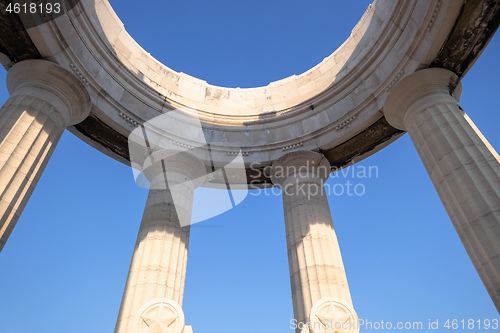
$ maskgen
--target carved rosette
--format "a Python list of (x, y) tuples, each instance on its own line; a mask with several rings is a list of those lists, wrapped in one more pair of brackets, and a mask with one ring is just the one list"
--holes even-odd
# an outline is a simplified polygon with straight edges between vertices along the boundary
[(328, 298), (324, 298), (316, 302), (311, 310), (310, 314), (311, 332), (314, 333), (358, 333), (360, 329), (358, 317), (355, 311), (349, 303), (339, 298), (330, 297)]
[(185, 320), (183, 312), (179, 304), (169, 299), (164, 298), (162, 299), (155, 299), (145, 304), (138, 312), (137, 333), (183, 333), (185, 325)]

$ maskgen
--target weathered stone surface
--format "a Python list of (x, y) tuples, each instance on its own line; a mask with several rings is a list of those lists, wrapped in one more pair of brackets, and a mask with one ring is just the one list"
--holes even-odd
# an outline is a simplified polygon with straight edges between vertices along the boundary
[(447, 41), (438, 55), (431, 65), (431, 67), (444, 68), (454, 72), (460, 79), (465, 75), (485, 48), (497, 30), (500, 24), (500, 3), (495, 0), (469, 0), (465, 4)]
[[(477, 58), (488, 42), (500, 23), (499, 4), (493, 0), (475, 0), (465, 2), (444, 44), (435, 58), (420, 64), (447, 68), (462, 76)], [(279, 104), (284, 104), (278, 98), (297, 88), (304, 90), (309, 85), (314, 92), (318, 89), (314, 82), (322, 75), (329, 75), (341, 69), (340, 63), (353, 52), (343, 49), (324, 61), (317, 71), (312, 71), (303, 76), (298, 76), (296, 80), (291, 77), (272, 84), (263, 93), (257, 89), (237, 90), (215, 87), (204, 89), (200, 96), (205, 102), (215, 98), (217, 105), (231, 109), (235, 114), (239, 114), (236, 100), (244, 98), (254, 99), (270, 97)], [(365, 136), (360, 133), (344, 142), (339, 142), (327, 147), (323, 146), (310, 149), (325, 153), (332, 165), (338, 167), (348, 164), (355, 155), (358, 160), (378, 149), (378, 142), (391, 141), (397, 137), (392, 128), (376, 125), (377, 118), (366, 124)], [(38, 58), (42, 56), (31, 39), (25, 28), (29, 21), (26, 17), (21, 20), (18, 15), (2, 15), (0, 22), (0, 50), (9, 60), (2, 60), (4, 66), (28, 58)], [(126, 138), (107, 117), (96, 114), (85, 123), (74, 128), (81, 133), (78, 135), (96, 147), (123, 162), (127, 161)], [(132, 56), (127, 62), (137, 59), (145, 59), (140, 48), (133, 48), (133, 52), (127, 53), (130, 46), (124, 34), (120, 34), (124, 26), (104, 2), (98, 1), (96, 8), (102, 20), (97, 21), (97, 16), (92, 17), (93, 22), (100, 24), (109, 41), (118, 52), (122, 51)], [(359, 42), (368, 29), (372, 31), (379, 29), (395, 8), (401, 9), (401, 5), (393, 1), (379, 1), (375, 9), (369, 9), (358, 25), (353, 30), (353, 40)], [(153, 61), (137, 73), (142, 73), (143, 81), (148, 81), (147, 75), (151, 76), (150, 81), (168, 88), (169, 94), (161, 93), (166, 100), (172, 97), (180, 83), (175, 78), (176, 72), (166, 70), (158, 63)], [(446, 8), (436, 7), (433, 19), (428, 28), (435, 29)], [(184, 75), (182, 79), (186, 86), (206, 85), (206, 82)], [(83, 9), (89, 10), (85, 0), (83, 6), (77, 1), (69, 1), (70, 7), (77, 6), (79, 11)], [(291, 105), (285, 101), (286, 108), (301, 101), (301, 98), (294, 98)], [(359, 145), (355, 153), (351, 153), (345, 148)], [(0, 9), (4, 9), (10, 1), (1, 0)], [(32, 38), (39, 38), (40, 34), (30, 31)], [(414, 17), (422, 16), (423, 12), (420, 7)], [(248, 106), (255, 107), (260, 104), (253, 101)], [(440, 6), (445, 7), (448, 2), (442, 1)], [(370, 126), (377, 126), (376, 131), (370, 130)], [(180, 90), (190, 93), (185, 87)], [(262, 181), (263, 186), (270, 183)], [(367, 46), (374, 45), (368, 41)], [(347, 47), (353, 43), (345, 43)], [(26, 21), (24, 27), (21, 21)], [(453, 15), (448, 11), (447, 16)], [(99, 76), (95, 71), (93, 75)]]
[(53, 106), (43, 100), (29, 96), (15, 96), (10, 98), (0, 110), (0, 140), (0, 250), (3, 248), (29, 199), (49, 160), (64, 130), (64, 125)]
[(113, 154), (115, 154), (125, 161), (130, 161), (128, 142), (127, 137), (121, 134), (109, 126), (95, 115), (91, 115), (82, 122), (69, 129), (71, 131), (76, 132), (77, 135), (82, 135), (98, 145), (102, 146), (104, 149), (108, 150)]
[(17, 64), (8, 72), (7, 85), (11, 96), (0, 110), (0, 252), (5, 244), (44, 170), (63, 132), (67, 125), (77, 123), (86, 117), (90, 111), (90, 99), (85, 89), (73, 75), (57, 65), (41, 60), (28, 60)]
[[(180, 227), (174, 204), (169, 190), (150, 190), (133, 255), (116, 327), (115, 333), (135, 333), (137, 324), (140, 320), (141, 311), (139, 311), (144, 304), (158, 298), (167, 298), (182, 306), (183, 293), (185, 281), (190, 227)], [(192, 198), (194, 189), (187, 186), (185, 195), (187, 199)]]
[(9, 0), (0, 0), (0, 54), (4, 54), (7, 59), (3, 60), (2, 63), (5, 67), (9, 68), (16, 63), (24, 60), (41, 58), (41, 55), (29, 36), (18, 15), (7, 13), (5, 10), (8, 4), (14, 2)]
[(400, 136), (405, 132), (389, 125), (384, 116), (362, 132), (351, 139), (333, 148), (326, 151), (318, 151), (328, 159), (333, 168), (339, 169), (349, 165), (354, 162), (355, 159), (376, 150), (377, 147), (391, 141), (395, 138)]
[(387, 119), (393, 126), (407, 130), (455, 228), (468, 254), (496, 307), (500, 312), (500, 157), (460, 107), (457, 100), (461, 93), (458, 77), (449, 70), (434, 68), (420, 71), (405, 79), (396, 86), (388, 98), (384, 109)]
[[(194, 191), (199, 184), (195, 179), (200, 174), (206, 172), (201, 162), (196, 163), (195, 157), (184, 153), (176, 158), (160, 159), (152, 159), (146, 162), (145, 173), (151, 183), (151, 188), (149, 192), (134, 251), (117, 322), (115, 333), (136, 333), (139, 326), (143, 323), (145, 308), (152, 303), (157, 304), (157, 300), (178, 305), (177, 313), (181, 313), (186, 273), (190, 226), (182, 226), (182, 221), (190, 221), (191, 217)], [(160, 156), (164, 152), (160, 151), (155, 156)], [(176, 328), (171, 332), (182, 332)], [(185, 322), (182, 320), (182, 330)]]
[(273, 164), (272, 176), (273, 182), (282, 188), (287, 243), (294, 314), (295, 319), (303, 324), (309, 322), (309, 315), (314, 304), (324, 298), (335, 297), (343, 300), (352, 307), (352, 302), (340, 250), (323, 184), (330, 172), (329, 162), (321, 154), (300, 151), (287, 154)]

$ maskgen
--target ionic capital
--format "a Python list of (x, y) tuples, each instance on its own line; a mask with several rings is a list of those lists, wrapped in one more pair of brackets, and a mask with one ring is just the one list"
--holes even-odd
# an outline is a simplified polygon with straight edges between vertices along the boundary
[(462, 85), (455, 73), (442, 68), (431, 68), (419, 71), (407, 77), (397, 84), (391, 91), (386, 99), (383, 111), (386, 118), (390, 125), (401, 130), (407, 130), (409, 124), (415, 115), (429, 107), (441, 103), (458, 103), (462, 92)]
[(271, 179), (274, 184), (283, 187), (304, 182), (313, 182), (322, 185), (328, 178), (331, 172), (330, 162), (321, 154), (309, 151), (296, 151), (283, 156), (276, 161), (272, 166), (272, 170)]
[(91, 108), (91, 101), (88, 93), (84, 85), (70, 72), (58, 65), (48, 61), (42, 60), (26, 60), (16, 64), (8, 71), (7, 78), (7, 88), (12, 97), (22, 95), (36, 97), (52, 105), (61, 116), (65, 122), (65, 126), (69, 126), (77, 124), (84, 120), (89, 115)]

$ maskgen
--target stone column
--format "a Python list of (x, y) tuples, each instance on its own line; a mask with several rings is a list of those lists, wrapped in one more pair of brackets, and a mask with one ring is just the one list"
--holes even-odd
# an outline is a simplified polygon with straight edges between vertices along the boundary
[(192, 205), (195, 188), (202, 184), (207, 170), (200, 160), (186, 152), (161, 151), (154, 154), (146, 161), (144, 171), (151, 185), (137, 239), (116, 326), (115, 333), (135, 333), (150, 332), (181, 333), (184, 329), (184, 317), (181, 308), (182, 304), (186, 271)]
[(89, 114), (91, 107), (90, 98), (85, 88), (72, 73), (53, 63), (42, 60), (28, 60), (16, 64), (9, 71), (7, 77), (7, 87), (11, 96), (0, 110), (0, 251), (1, 251), (28, 201), (65, 128), (83, 121)]
[(460, 107), (457, 101), (461, 93), (461, 86), (456, 75), (445, 69), (434, 68), (419, 71), (402, 80), (390, 93), (385, 104), (384, 113), (390, 125), (408, 132), (459, 236), (495, 305), (500, 312), (500, 157)]
[(295, 320), (300, 323), (307, 323), (311, 321), (334, 319), (329, 317), (326, 308), (324, 317), (311, 315), (312, 308), (322, 308), (325, 299), (326, 305), (330, 304), (333, 298), (337, 300), (336, 306), (341, 308), (340, 303), (345, 305), (341, 310), (348, 307), (352, 313), (352, 302), (340, 250), (324, 188), (324, 183), (330, 174), (330, 164), (324, 156), (315, 152), (300, 151), (287, 154), (272, 165), (272, 182), (282, 190), (291, 285)]

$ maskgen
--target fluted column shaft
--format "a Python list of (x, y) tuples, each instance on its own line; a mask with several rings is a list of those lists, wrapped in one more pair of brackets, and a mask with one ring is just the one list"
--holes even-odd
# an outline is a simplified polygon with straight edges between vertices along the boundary
[(71, 73), (52, 63), (40, 60), (29, 60), (17, 64), (8, 72), (7, 81), (7, 86), (11, 96), (0, 110), (0, 252), (6, 243), (46, 166), (66, 126), (75, 124), (83, 120), (90, 111), (90, 99), (84, 87)]
[(311, 152), (295, 152), (286, 155), (274, 163), (272, 179), (275, 185), (279, 186), (282, 190), (291, 286), (295, 319), (301, 323), (309, 322), (310, 311), (315, 303), (321, 299), (332, 297), (340, 298), (352, 306), (352, 302), (340, 250), (324, 188), (324, 182), (330, 174), (330, 166), (328, 162), (322, 155)]
[(461, 87), (455, 74), (447, 70), (434, 68), (420, 71), (403, 80), (391, 93), (386, 102), (384, 112), (389, 123), (398, 128), (407, 130), (457, 232), (471, 260), (498, 310), (500, 311), (500, 157), (461, 108), (454, 96), (460, 96)]
[(145, 172), (151, 184), (134, 251), (116, 327), (115, 333), (136, 333), (138, 324), (141, 320), (141, 309), (145, 304), (156, 300), (167, 299), (182, 306), (186, 272), (190, 228), (180, 221), (190, 221), (194, 192), (199, 183), (193, 180), (205, 172), (204, 166), (192, 156), (180, 155), (163, 160), (159, 159), (152, 162), (152, 166)]

